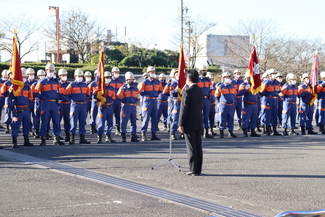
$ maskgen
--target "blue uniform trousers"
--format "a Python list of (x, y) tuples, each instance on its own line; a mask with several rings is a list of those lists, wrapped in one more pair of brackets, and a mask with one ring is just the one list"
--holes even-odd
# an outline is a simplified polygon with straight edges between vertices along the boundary
[(142, 132), (147, 132), (147, 130), (150, 117), (151, 119), (151, 132), (155, 133), (157, 130), (157, 99), (150, 99), (145, 97), (143, 103), (142, 107), (142, 111), (143, 121), (141, 129)]
[(284, 101), (283, 103), (282, 118), (282, 127), (284, 128), (288, 128), (288, 122), (290, 118), (290, 128), (294, 129), (296, 121), (297, 111), (297, 109), (296, 104)]
[(12, 102), (10, 98), (8, 97), (6, 97), (5, 100), (5, 106), (4, 104), (5, 111), (4, 109), (5, 114), (4, 125), (11, 125), (12, 121), (11, 113), (12, 111)]
[(244, 105), (242, 109), (242, 127), (243, 129), (247, 129), (249, 128), (254, 130), (257, 125), (258, 117), (258, 105), (257, 103), (253, 104), (244, 103)]
[(1, 122), (1, 117), (3, 108), (5, 103), (5, 97), (0, 97), (0, 120)]
[(61, 129), (60, 128), (59, 118), (60, 118), (59, 110), (57, 102), (53, 101), (48, 101), (44, 100), (41, 105), (41, 125), (40, 136), (44, 136), (46, 135), (48, 130), (49, 130), (50, 120), (52, 118), (53, 129), (53, 133), (55, 136), (59, 136), (60, 134)]
[(30, 101), (29, 105), (30, 111), (30, 126), (34, 129), (35, 129), (34, 126), (35, 119), (34, 108), (35, 104), (35, 100), (31, 100), (33, 101)]
[(214, 127), (215, 123), (215, 118), (216, 112), (215, 103), (210, 103), (209, 119), (209, 123), (210, 127)]
[(90, 125), (92, 126), (96, 126), (96, 122), (98, 111), (97, 100), (92, 100), (91, 102), (91, 106), (90, 121)]
[(204, 99), (203, 110), (203, 124), (205, 129), (208, 129), (209, 127), (209, 120), (210, 104), (210, 100), (207, 98)]
[(24, 111), (24, 108), (16, 108), (19, 110), (13, 109), (13, 113), (12, 132), (12, 137), (18, 137), (19, 129), (22, 122), (23, 132), (23, 136), (28, 136), (28, 135), (30, 131), (30, 109), (28, 106)]
[(61, 103), (59, 104), (60, 118), (60, 124), (63, 118), (64, 126), (64, 130), (65, 132), (69, 132), (70, 128), (71, 128), (70, 119), (70, 109), (71, 103)]
[(318, 106), (319, 114), (318, 123), (321, 124), (325, 124), (325, 100), (323, 99), (319, 99), (319, 108)]
[(114, 100), (111, 107), (112, 107), (112, 111), (115, 119), (115, 126), (120, 126), (121, 105), (121, 102), (118, 98)]
[(314, 105), (301, 104), (300, 107), (298, 117), (299, 117), (299, 121), (300, 127), (312, 128), (312, 124), (314, 109)]
[(267, 97), (263, 97), (261, 100), (261, 125), (265, 125), (266, 127), (273, 126), (277, 126), (277, 120), (278, 102), (278, 97), (272, 98)]
[(40, 99), (35, 99), (34, 106), (34, 120), (33, 127), (34, 129), (38, 129), (40, 128), (41, 112), (41, 107), (42, 101), (38, 100)]
[(219, 129), (221, 130), (225, 130), (226, 128), (226, 124), (227, 124), (229, 131), (233, 131), (234, 121), (234, 112), (235, 108), (233, 104), (231, 105), (227, 105), (220, 103), (219, 107), (220, 121)]
[(278, 115), (277, 119), (278, 123), (282, 123), (282, 118), (283, 104), (283, 100), (278, 99)]
[(87, 104), (86, 102), (87, 106), (87, 117), (89, 113), (89, 116), (91, 114), (91, 110), (92, 100), (87, 100)]
[(178, 126), (179, 114), (180, 110), (180, 106), (181, 102), (179, 101), (174, 101), (174, 104), (172, 112), (172, 116), (171, 131), (173, 132), (177, 132)]
[(86, 132), (85, 128), (86, 122), (87, 106), (86, 102), (85, 104), (76, 103), (74, 102), (71, 102), (70, 111), (70, 125), (71, 123), (70, 132), (71, 134), (75, 134), (76, 133), (77, 123), (79, 119), (79, 135), (84, 135)]
[(242, 110), (242, 97), (238, 98), (236, 96), (234, 103), (235, 111), (237, 118), (238, 123), (241, 123), (242, 121), (241, 122), (242, 118), (241, 120)]
[(319, 123), (319, 112), (320, 114), (319, 107), (319, 101), (321, 100), (317, 99), (316, 102), (316, 108), (315, 117), (316, 123)]
[(163, 115), (163, 119), (162, 123), (165, 124), (167, 124), (168, 113), (167, 109), (168, 111), (168, 102), (166, 102), (158, 101), (157, 106), (158, 108), (157, 119), (158, 117), (157, 122), (158, 124), (161, 117), (161, 115)]
[(130, 130), (131, 134), (136, 134), (136, 127), (137, 129), (136, 120), (136, 106), (128, 105), (124, 104), (122, 108), (122, 115), (121, 132), (123, 133), (127, 133), (127, 129), (126, 131), (128, 120), (130, 120), (131, 126), (130, 125)]
[(104, 127), (105, 129), (105, 134), (107, 135), (111, 134), (112, 129), (113, 125), (113, 111), (111, 105), (110, 107), (106, 107), (102, 106), (102, 108), (98, 108), (98, 115), (97, 119), (98, 123), (98, 129), (97, 133), (100, 135), (104, 134)]

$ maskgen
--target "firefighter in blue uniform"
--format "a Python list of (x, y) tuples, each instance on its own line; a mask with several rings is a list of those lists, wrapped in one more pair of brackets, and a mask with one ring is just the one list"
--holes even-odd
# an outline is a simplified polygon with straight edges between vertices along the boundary
[(209, 96), (209, 91), (212, 84), (210, 78), (206, 77), (207, 73), (207, 69), (205, 65), (199, 70), (199, 72), (200, 76), (197, 85), (203, 90), (205, 98), (204, 100), (203, 111), (203, 118), (204, 132), (203, 137), (206, 138), (213, 138), (213, 136), (209, 134), (209, 127), (210, 129), (209, 122), (210, 103)]
[(35, 92), (40, 93), (42, 102), (41, 107), (41, 129), (40, 131), (41, 141), (40, 145), (42, 146), (46, 145), (46, 140), (45, 136), (48, 132), (49, 128), (50, 119), (52, 119), (54, 139), (53, 144), (58, 145), (64, 145), (64, 142), (60, 142), (60, 131), (59, 114), (58, 101), (59, 83), (53, 77), (54, 75), (55, 67), (52, 63), (48, 63), (45, 68), (46, 69), (47, 77), (38, 82), (35, 87)]
[(136, 116), (136, 105), (139, 100), (139, 92), (137, 87), (134, 82), (135, 82), (135, 78), (132, 72), (126, 72), (125, 75), (125, 79), (126, 83), (120, 88), (117, 94), (117, 96), (121, 101), (123, 103), (122, 112), (122, 121), (121, 128), (122, 142), (126, 142), (127, 123), (128, 123), (129, 119), (131, 124), (130, 130), (131, 134), (131, 142), (139, 142), (136, 135), (137, 131)]
[(70, 82), (67, 81), (67, 78), (68, 72), (64, 69), (63, 68), (58, 71), (59, 80), (60, 78), (59, 85), (59, 102), (60, 120), (60, 124), (63, 118), (64, 125), (65, 139), (65, 141), (69, 142), (70, 140), (70, 135), (69, 131), (71, 127), (70, 120), (70, 110), (71, 102), (69, 96), (64, 95), (64, 93)]
[[(289, 73), (286, 78), (287, 83), (285, 83), (281, 89), (280, 96), (283, 97), (283, 104), (282, 119), (283, 135), (287, 136), (290, 135), (297, 135), (299, 134), (294, 131), (295, 127), (297, 112), (297, 108), (296, 104), (298, 92), (298, 87), (296, 84), (297, 78), (295, 74)], [(290, 132), (287, 131), (288, 125), (290, 126)], [(289, 119), (290, 123), (288, 124)]]
[[(283, 103), (283, 97), (279, 95), (278, 100), (278, 115), (277, 119), (278, 123), (278, 127), (282, 127), (282, 119)], [(283, 77), (282, 73), (278, 72), (276, 76), (276, 80), (278, 80), (280, 84), (281, 89), (284, 84), (282, 83), (283, 79)]]
[(9, 77), (10, 78), (6, 81), (4, 83), (1, 87), (1, 93), (5, 98), (4, 109), (5, 107), (4, 112), (5, 116), (4, 121), (5, 129), (6, 129), (4, 133), (10, 133), (10, 128), (12, 121), (11, 115), (12, 107), (12, 103), (10, 98), (9, 97), (9, 88), (10, 88), (12, 84), (11, 82), (12, 76), (12, 74), (8, 69), (7, 73)]
[[(106, 137), (105, 142), (110, 143), (116, 143), (114, 142), (116, 141), (111, 138), (111, 133), (113, 126), (113, 110), (112, 105), (115, 99), (116, 95), (114, 87), (110, 85), (110, 84), (112, 80), (112, 75), (109, 71), (105, 71), (104, 74), (105, 84), (105, 88), (103, 96), (104, 97), (106, 98), (106, 102), (101, 105), (98, 109), (98, 119), (97, 117), (98, 122), (97, 143), (101, 143), (102, 141), (102, 136), (104, 133), (104, 129), (105, 131)], [(97, 91), (93, 94), (97, 95)]]
[[(0, 79), (0, 91), (3, 85), (8, 79), (9, 78), (8, 74), (8, 70), (4, 69), (1, 74), (2, 77)], [(2, 112), (5, 102), (5, 98), (4, 94), (0, 93), (0, 119), (1, 121)], [(3, 128), (2, 124), (1, 126), (0, 124), (0, 128)]]
[(256, 133), (255, 129), (257, 125), (258, 117), (258, 94), (253, 94), (251, 91), (251, 87), (250, 76), (247, 72), (245, 75), (245, 81), (239, 86), (239, 90), (237, 95), (242, 96), (243, 96), (242, 104), (242, 128), (244, 136), (244, 137), (248, 137), (248, 129), (252, 130), (251, 131), (251, 137), (259, 137), (261, 136)]
[(312, 99), (312, 95), (311, 90), (308, 85), (309, 83), (309, 74), (305, 72), (302, 76), (302, 82), (298, 87), (298, 95), (300, 103), (299, 107), (298, 112), (299, 123), (301, 128), (301, 133), (302, 135), (306, 135), (306, 128), (307, 130), (307, 134), (317, 134), (317, 133), (313, 131), (312, 121), (313, 119), (314, 109), (314, 105), (311, 103)]
[(70, 109), (70, 122), (71, 126), (70, 131), (70, 138), (69, 145), (75, 144), (75, 137), (77, 125), (77, 122), (79, 122), (79, 134), (80, 138), (79, 143), (82, 144), (90, 144), (90, 142), (85, 139), (85, 134), (86, 132), (85, 127), (86, 123), (87, 103), (87, 98), (90, 94), (89, 88), (85, 82), (83, 82), (83, 78), (84, 74), (82, 69), (76, 69), (74, 73), (75, 81), (71, 82), (64, 91), (64, 95), (70, 95), (71, 102)]
[[(86, 71), (84, 74), (85, 82), (88, 87), (89, 85), (92, 81), (92, 75), (90, 71)], [(90, 116), (91, 114), (91, 109), (92, 99), (92, 95), (90, 94), (87, 98), (87, 118), (89, 114)]]
[(237, 136), (233, 133), (234, 123), (234, 105), (236, 93), (236, 91), (235, 87), (231, 84), (230, 74), (229, 72), (225, 72), (221, 74), (224, 82), (220, 84), (217, 88), (215, 95), (219, 103), (220, 125), (219, 124), (220, 134), (220, 138), (224, 138), (224, 131), (226, 128), (226, 124), (227, 124), (229, 132), (228, 137), (236, 138)]
[(324, 129), (325, 121), (325, 73), (323, 70), (320, 74), (320, 77), (321, 79), (317, 88), (318, 102), (318, 120), (316, 120), (319, 126), (319, 131), (320, 129), (321, 134), (325, 134), (325, 127)]
[(142, 141), (146, 141), (147, 140), (146, 135), (147, 130), (149, 121), (150, 118), (151, 120), (151, 134), (152, 132), (151, 140), (160, 140), (160, 138), (158, 138), (156, 134), (157, 128), (157, 98), (160, 92), (162, 92), (162, 86), (160, 82), (156, 77), (156, 71), (154, 67), (152, 66), (147, 67), (148, 78), (138, 84), (138, 88), (141, 95), (144, 96), (143, 101), (142, 107), (142, 111), (143, 121), (141, 129), (142, 135)]
[[(34, 120), (35, 122), (35, 116), (34, 109), (35, 103), (34, 96), (33, 98), (30, 102), (30, 105), (29, 105), (31, 116), (30, 114), (31, 120), (31, 125), (30, 131), (31, 129), (31, 135), (34, 136), (36, 135), (35, 125)], [(35, 73), (34, 69), (30, 68), (27, 68), (26, 73), (28, 77), (25, 83), (30, 87), (34, 84), (38, 83), (37, 82), (37, 80), (35, 80)]]
[(39, 79), (37, 83), (36, 83), (32, 84), (31, 88), (33, 93), (35, 103), (34, 104), (34, 125), (35, 133), (34, 138), (40, 138), (40, 134), (39, 136), (40, 131), (40, 127), (41, 111), (41, 104), (42, 102), (40, 94), (36, 91), (35, 92), (35, 88), (38, 82), (39, 82), (44, 79), (46, 74), (44, 70), (41, 69), (37, 71), (38, 80)]
[[(164, 130), (166, 130), (168, 129), (167, 125), (168, 113), (168, 96), (167, 96), (162, 92), (160, 93), (159, 94), (157, 100), (158, 101), (157, 108), (157, 130), (159, 130), (158, 125), (160, 121), (161, 116), (163, 116), (163, 118), (162, 122), (164, 126)], [(162, 85), (163, 90), (167, 84), (166, 79), (166, 75), (163, 73), (162, 72), (159, 76), (159, 80)]]
[(98, 70), (95, 70), (94, 74), (95, 80), (91, 82), (88, 86), (88, 87), (90, 91), (92, 101), (91, 102), (90, 122), (90, 128), (91, 134), (96, 134), (97, 132), (96, 126), (97, 120), (98, 109), (97, 102), (97, 98), (96, 94), (94, 94), (97, 89), (98, 85), (97, 76)]
[(268, 77), (269, 75), (269, 79), (264, 80), (261, 85), (261, 89), (260, 91), (262, 96), (261, 101), (261, 125), (265, 125), (266, 129), (266, 135), (269, 136), (271, 135), (271, 125), (273, 129), (273, 135), (276, 136), (281, 136), (281, 135), (277, 130), (277, 123), (278, 101), (279, 92), (281, 89), (279, 81), (276, 80), (276, 77), (277, 73), (275, 69), (270, 69), (265, 72)]
[(215, 103), (216, 101), (215, 95), (216, 87), (216, 83), (214, 81), (214, 77), (212, 73), (211, 72), (207, 72), (207, 77), (211, 79), (211, 82), (212, 84), (209, 91), (210, 108), (209, 115), (209, 119), (210, 131), (212, 136), (216, 136), (217, 135), (214, 131), (213, 129), (215, 126), (216, 107)]
[(120, 75), (120, 69), (117, 67), (113, 67), (112, 70), (112, 80), (110, 83), (110, 85), (114, 88), (115, 92), (115, 97), (116, 99), (113, 102), (112, 107), (115, 123), (116, 131), (115, 135), (121, 136), (120, 128), (121, 102), (116, 96), (117, 93), (119, 89), (124, 83), (124, 81), (119, 77)]
[(238, 130), (241, 130), (242, 126), (241, 116), (242, 108), (242, 96), (239, 96), (238, 93), (240, 84), (243, 83), (243, 80), (241, 79), (242, 75), (240, 70), (238, 69), (237, 69), (233, 71), (234, 79), (231, 81), (234, 86), (236, 90), (236, 96), (234, 105), (235, 109), (235, 113), (237, 117), (238, 126)]
[(173, 108), (173, 104), (174, 104), (173, 98), (170, 94), (170, 85), (176, 80), (175, 78), (175, 74), (177, 71), (176, 69), (172, 69), (169, 76), (169, 81), (168, 79), (167, 84), (163, 89), (163, 95), (164, 93), (167, 97), (168, 95), (168, 104), (167, 113), (168, 117), (167, 118), (167, 122), (168, 132), (170, 132), (171, 122), (171, 117)]
[(17, 139), (19, 131), (20, 126), (22, 123), (23, 128), (24, 146), (33, 146), (33, 144), (29, 142), (29, 137), (28, 137), (30, 130), (30, 103), (33, 99), (33, 94), (29, 85), (25, 82), (27, 76), (26, 71), (22, 71), (23, 83), (24, 87), (20, 90), (18, 89), (16, 94), (14, 94), (14, 89), (13, 84), (9, 89), (9, 97), (12, 101), (13, 107), (13, 113), (12, 132), (12, 136), (13, 148), (17, 148), (18, 147), (17, 143)]

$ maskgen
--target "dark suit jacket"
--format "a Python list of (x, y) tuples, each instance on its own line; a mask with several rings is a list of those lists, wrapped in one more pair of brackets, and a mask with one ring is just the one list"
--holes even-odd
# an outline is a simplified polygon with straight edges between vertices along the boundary
[(179, 126), (183, 126), (185, 134), (186, 133), (190, 131), (194, 131), (203, 129), (203, 125), (202, 112), (204, 100), (204, 94), (202, 89), (195, 84), (192, 84), (187, 90), (183, 92), (180, 110), (179, 120), (178, 124)]

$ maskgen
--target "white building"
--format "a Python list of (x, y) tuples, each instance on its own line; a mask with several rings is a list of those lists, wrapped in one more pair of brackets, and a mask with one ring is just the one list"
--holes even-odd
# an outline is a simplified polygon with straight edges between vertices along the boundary
[(215, 35), (209, 34), (207, 35), (203, 35), (199, 37), (199, 45), (201, 49), (197, 56), (195, 66), (196, 68), (200, 68), (203, 65), (213, 64), (217, 65), (221, 67), (232, 68), (238, 68), (243, 67), (243, 59), (247, 58), (247, 62), (249, 57), (247, 54), (251, 46), (249, 42), (250, 38), (249, 36), (220, 35)]

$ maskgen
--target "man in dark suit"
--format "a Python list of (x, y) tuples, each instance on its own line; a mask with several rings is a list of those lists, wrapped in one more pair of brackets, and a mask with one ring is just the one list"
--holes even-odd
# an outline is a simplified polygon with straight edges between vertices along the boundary
[(184, 88), (182, 95), (182, 99), (181, 103), (179, 121), (179, 132), (184, 133), (189, 161), (190, 171), (184, 174), (196, 176), (201, 175), (202, 163), (203, 158), (202, 145), (202, 134), (203, 126), (202, 111), (204, 100), (204, 94), (201, 88), (197, 86), (198, 78), (199, 76), (197, 70), (189, 70), (187, 73), (187, 83), (188, 87)]

